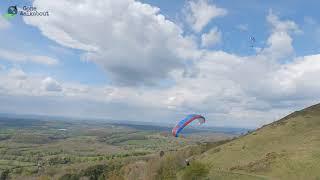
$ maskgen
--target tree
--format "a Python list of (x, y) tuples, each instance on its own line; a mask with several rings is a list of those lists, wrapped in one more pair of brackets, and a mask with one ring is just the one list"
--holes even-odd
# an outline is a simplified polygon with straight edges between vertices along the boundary
[(1, 172), (0, 173), (0, 180), (7, 180), (9, 176), (10, 171), (9, 170), (5, 170)]

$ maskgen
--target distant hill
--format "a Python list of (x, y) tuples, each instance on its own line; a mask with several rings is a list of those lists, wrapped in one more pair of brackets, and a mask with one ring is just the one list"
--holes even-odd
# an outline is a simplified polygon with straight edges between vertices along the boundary
[[(106, 119), (88, 118), (83, 117), (83, 118), (68, 117), (60, 116), (33, 115), (33, 114), (12, 114), (0, 113), (0, 126), (22, 127), (41, 126), (49, 122), (59, 122), (68, 123), (77, 123), (81, 122), (90, 125), (95, 125), (100, 124), (120, 126), (139, 130), (152, 131), (162, 131), (166, 132), (171, 133), (172, 127), (174, 126), (167, 124), (169, 123), (153, 122), (131, 121)], [(239, 135), (246, 132), (250, 130), (246, 128), (228, 127), (206, 127), (200, 126), (198, 127), (188, 127), (184, 129), (184, 134), (201, 133), (211, 132), (218, 133), (222, 133), (232, 135)]]
[[(230, 179), (241, 180), (255, 180), (259, 179), (284, 180), (320, 180), (320, 104), (318, 104), (293, 113), (279, 120), (264, 126), (234, 139), (216, 142), (200, 142), (193, 145), (185, 146), (181, 149), (175, 147), (185, 138), (179, 139), (172, 137), (165, 137), (154, 135), (152, 141), (144, 142), (143, 147), (145, 147), (157, 139), (158, 144), (162, 141), (166, 145), (160, 148), (165, 151), (163, 156), (159, 156), (158, 152), (152, 155), (146, 156), (140, 159), (132, 159), (115, 172), (122, 175), (120, 179), (141, 179), (145, 180), (158, 179), (179, 179), (183, 180), (194, 179), (198, 180), (219, 179), (226, 180)], [(14, 120), (11, 118), (0, 118), (0, 126), (20, 127), (23, 126), (42, 127), (43, 122), (39, 122), (32, 120)], [(170, 131), (170, 127), (158, 127), (147, 124), (129, 123), (116, 124), (123, 127), (143, 130), (144, 133), (149, 130)], [(111, 126), (116, 123), (106, 122), (106, 126)], [(187, 161), (191, 162), (189, 166), (185, 165)], [(82, 123), (87, 121), (78, 121), (83, 125), (87, 125)], [(3, 136), (4, 141), (9, 137)], [(94, 121), (92, 127), (96, 127)], [(140, 142), (131, 140), (130, 142)]]
[[(208, 127), (204, 128), (198, 127), (200, 128), (193, 128), (195, 127), (189, 128), (190, 127), (186, 128), (185, 128), (183, 132), (184, 134), (199, 133), (204, 133), (208, 132), (223, 133), (233, 135), (239, 135), (242, 133), (244, 133), (250, 130), (250, 129), (243, 128), (225, 127)], [(152, 125), (152, 123), (136, 122), (119, 122), (115, 123), (111, 123), (115, 125), (128, 127), (140, 130), (159, 131), (169, 132), (171, 135), (172, 126), (160, 125), (153, 123), (156, 125)]]
[[(300, 111), (297, 111), (277, 121), (267, 125), (257, 130), (219, 146), (215, 147), (204, 153), (194, 158), (194, 163), (199, 163), (208, 169), (208, 172), (204, 171), (206, 174), (204, 179), (281, 179), (304, 179), (313, 180), (320, 179), (320, 103)], [(188, 173), (192, 175), (192, 170), (197, 168), (191, 166), (185, 168), (178, 173), (183, 174)]]

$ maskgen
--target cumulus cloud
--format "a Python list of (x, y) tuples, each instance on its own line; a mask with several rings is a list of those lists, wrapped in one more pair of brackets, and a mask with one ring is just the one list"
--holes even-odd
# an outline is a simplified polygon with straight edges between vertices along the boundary
[(279, 17), (278, 16), (274, 14), (272, 10), (270, 10), (268, 16), (267, 15), (267, 20), (270, 24), (272, 26), (272, 30), (276, 32), (285, 32), (292, 31), (297, 33), (301, 31), (296, 23), (292, 21), (288, 20), (284, 21), (279, 19)]
[[(102, 0), (94, 1), (80, 1), (68, 0), (63, 3), (58, 1), (42, 0), (34, 0), (34, 6), (41, 8), (47, 8), (51, 13), (50, 17), (46, 18), (42, 18), (24, 17), (24, 21), (28, 24), (38, 27), (45, 36), (64, 46), (85, 51), (83, 59), (92, 61), (102, 66), (113, 83), (125, 86), (148, 85), (155, 85), (158, 81), (169, 78), (170, 72), (176, 69), (184, 68), (184, 60), (192, 58), (196, 49), (196, 45), (190, 38), (184, 37), (182, 29), (159, 13), (159, 8), (133, 0), (128, 0), (106, 1)], [(65, 11), (66, 7), (69, 11)]]
[(23, 70), (14, 68), (12, 69), (10, 69), (8, 75), (13, 78), (16, 79), (20, 80), (24, 80), (27, 79), (27, 75), (26, 74)]
[(249, 27), (248, 24), (240, 24), (235, 27), (241, 31), (245, 31), (244, 32), (248, 31)]
[[(298, 58), (291, 64), (275, 66), (264, 59), (254, 59), (258, 57), (241, 57), (223, 52), (206, 51), (203, 55), (201, 61), (195, 65), (200, 69), (196, 77), (181, 77), (179, 72), (173, 73), (178, 84), (166, 89), (149, 89), (130, 87), (119, 87), (115, 86), (95, 87), (78, 84), (66, 83), (62, 85), (50, 77), (45, 78), (30, 76), (24, 80), (14, 79), (10, 80), (10, 85), (13, 90), (6, 92), (36, 96), (41, 102), (35, 106), (39, 108), (44, 112), (51, 112), (50, 106), (65, 107), (68, 111), (59, 111), (68, 115), (72, 112), (80, 112), (76, 115), (105, 116), (136, 120), (142, 120), (132, 114), (142, 113), (156, 121), (165, 118), (169, 123), (171, 118), (177, 118), (189, 113), (201, 113), (213, 120), (210, 125), (221, 125), (256, 127), (282, 116), (289, 112), (319, 99), (320, 95), (316, 96), (320, 87), (309, 80), (315, 80), (319, 75), (320, 69), (318, 61), (319, 55), (309, 56)], [(49, 92), (57, 95), (55, 100), (51, 99)], [(0, 77), (0, 88), (5, 81)], [(101, 111), (108, 108), (107, 112)], [(110, 109), (116, 110), (113, 113)], [(80, 114), (86, 111), (87, 114)], [(44, 103), (49, 102), (49, 106)]]
[(31, 76), (23, 70), (19, 68), (14, 67), (16, 68), (12, 68), (2, 71), (0, 74), (0, 95), (11, 96), (17, 96), (17, 95), (21, 96), (25, 95), (32, 96), (41, 96), (45, 94), (40, 91), (41, 83), (41, 77)]
[(272, 33), (267, 40), (268, 48), (264, 49), (264, 55), (268, 55), (271, 59), (278, 59), (284, 58), (292, 54), (294, 50), (293, 46), (292, 45), (293, 40), (291, 36), (290, 37), (290, 33), (299, 33), (303, 32), (301, 31), (296, 23), (292, 21), (288, 20), (284, 21), (285, 20), (281, 20), (270, 10), (268, 15), (267, 17), (267, 21), (271, 26)]
[(0, 16), (0, 30), (2, 30), (10, 28), (11, 24), (2, 16)]
[[(294, 54), (292, 33), (299, 33), (299, 28), (293, 21), (283, 20), (270, 11), (267, 17), (267, 21), (270, 25), (271, 29), (266, 48), (256, 55), (248, 56), (242, 56), (221, 51), (205, 50), (197, 50), (191, 37), (185, 37), (179, 27), (161, 15), (158, 8), (132, 0), (108, 1), (77, 1), (67, 0), (63, 5), (57, 1), (37, 0), (33, 3), (38, 7), (47, 7), (52, 12), (50, 18), (38, 18), (26, 17), (25, 22), (39, 28), (44, 35), (60, 44), (68, 47), (82, 50), (86, 52), (84, 58), (91, 60), (102, 66), (113, 81), (126, 86), (119, 86), (115, 83), (104, 86), (91, 86), (66, 82), (60, 83), (51, 78), (44, 77), (28, 76), (24, 79), (8, 75), (0, 75), (0, 108), (4, 108), (1, 103), (11, 101), (1, 95), (10, 93), (9, 97), (20, 95), (35, 96), (38, 101), (36, 106), (43, 112), (69, 114), (77, 111), (81, 115), (117, 117), (123, 119), (141, 120), (140, 114), (144, 113), (144, 118), (159, 121), (165, 119), (170, 120), (181, 117), (190, 113), (200, 113), (205, 115), (213, 125), (223, 125), (255, 127), (271, 121), (287, 113), (320, 100), (320, 87), (314, 82), (319, 75), (319, 55), (295, 57), (285, 64), (278, 60)], [(150, 84), (171, 76), (174, 82), (171, 86), (164, 88), (133, 86), (131, 85)], [(200, 30), (213, 18), (219, 16), (210, 14), (213, 17), (195, 21)], [(187, 72), (183, 62), (187, 59), (194, 59)], [(215, 40), (210, 39), (210, 31), (204, 39), (205, 44), (212, 44)], [(193, 3), (208, 3), (208, 1), (189, 1), (189, 7)], [(18, 98), (10, 98), (17, 103), (21, 103)], [(208, 9), (217, 8), (213, 5), (209, 5)], [(96, 11), (86, 11), (94, 8)], [(198, 18), (203, 15), (193, 15)], [(71, 11), (64, 11), (67, 7)]]
[(56, 59), (51, 57), (39, 55), (33, 55), (25, 54), (18, 52), (4, 49), (0, 49), (0, 60), (5, 60), (17, 63), (23, 63), (30, 62), (39, 64), (48, 65), (49, 66), (58, 64), (59, 61)]
[(296, 58), (292, 63), (284, 65), (275, 75), (277, 81), (281, 88), (286, 90), (287, 95), (289, 95), (293, 98), (304, 98), (308, 97), (311, 98), (317, 96), (317, 98), (320, 94), (318, 90), (320, 89), (320, 85), (317, 83), (313, 83), (317, 81), (317, 78), (320, 74), (320, 56), (319, 54), (313, 55), (301, 57)]
[(212, 4), (207, 0), (191, 0), (193, 1), (188, 1), (184, 11), (185, 11), (186, 18), (187, 22), (192, 28), (195, 32), (201, 32), (204, 27), (213, 19), (219, 17), (224, 16), (227, 14), (227, 10), (222, 8), (217, 7), (216, 5)]
[[(288, 64), (283, 64), (280, 59), (286, 57), (294, 52), (292, 44), (293, 39), (290, 34), (300, 32), (298, 26), (292, 21), (282, 20), (271, 12), (267, 17), (272, 29), (267, 46), (261, 54), (246, 57), (234, 55), (221, 51), (204, 51), (199, 62), (195, 63), (195, 67), (198, 71), (197, 75), (192, 77), (187, 76), (183, 77), (176, 76), (177, 85), (168, 92), (166, 103), (168, 107), (189, 112), (194, 112), (209, 113), (208, 117), (216, 119), (224, 119), (227, 124), (231, 118), (233, 122), (243, 123), (247, 126), (253, 125), (258, 126), (276, 119), (292, 111), (314, 103), (320, 100), (319, 86), (313, 83), (318, 75), (319, 69), (318, 63), (319, 55), (314, 55), (287, 59)], [(274, 61), (270, 60), (271, 57)]]
[(42, 85), (44, 90), (49, 91), (57, 92), (62, 91), (62, 86), (57, 81), (50, 77), (45, 78), (42, 82)]
[(50, 50), (58, 54), (67, 55), (71, 55), (74, 53), (69, 49), (64, 47), (52, 45), (50, 45), (49, 48)]
[(167, 94), (164, 103), (168, 108), (183, 112), (196, 112), (205, 114), (211, 119), (217, 120), (217, 124), (227, 124), (233, 121), (234, 125), (240, 123), (245, 126), (259, 126), (276, 119), (294, 110), (316, 103), (320, 100), (319, 86), (315, 83), (320, 71), (318, 60), (320, 55), (307, 56), (298, 58), (292, 63), (283, 65), (281, 64), (275, 64), (267, 59), (260, 57), (241, 57), (222, 52), (206, 52), (201, 60), (197, 65), (200, 70), (196, 78), (188, 78), (177, 79), (178, 84), (174, 87), (166, 92)]
[(221, 31), (219, 31), (217, 27), (212, 28), (208, 33), (206, 33), (202, 34), (201, 39), (201, 44), (203, 47), (207, 47), (212, 46), (220, 42), (221, 41), (221, 37), (222, 35)]

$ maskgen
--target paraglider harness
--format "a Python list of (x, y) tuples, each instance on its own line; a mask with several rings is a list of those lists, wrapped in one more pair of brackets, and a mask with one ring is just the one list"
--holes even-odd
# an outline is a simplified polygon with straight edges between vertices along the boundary
[(187, 167), (188, 165), (189, 167), (190, 163), (189, 159), (186, 159), (185, 161)]

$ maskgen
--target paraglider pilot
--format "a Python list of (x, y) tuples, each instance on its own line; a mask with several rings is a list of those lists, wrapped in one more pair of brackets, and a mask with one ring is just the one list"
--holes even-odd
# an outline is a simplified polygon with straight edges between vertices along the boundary
[(189, 159), (186, 159), (185, 161), (187, 167), (188, 165), (189, 167), (190, 163)]

